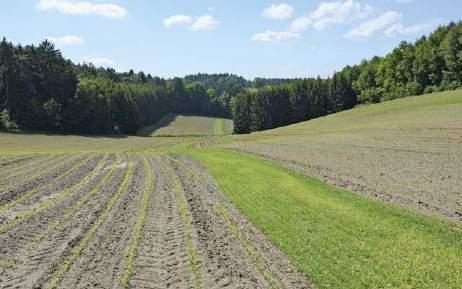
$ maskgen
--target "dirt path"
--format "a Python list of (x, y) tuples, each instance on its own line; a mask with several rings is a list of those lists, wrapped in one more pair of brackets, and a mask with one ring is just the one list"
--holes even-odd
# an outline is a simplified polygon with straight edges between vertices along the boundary
[[(165, 155), (118, 154), (93, 158), (83, 172), (69, 175), (69, 182), (78, 183), (90, 175), (91, 179), (73, 193), (68, 195), (61, 203), (20, 222), (0, 233), (0, 288), (179, 288), (201, 289), (205, 288), (313, 288), (303, 275), (298, 273), (282, 254), (229, 203), (217, 188), (208, 173), (196, 162), (180, 155), (175, 158)], [(56, 192), (49, 194), (41, 191), (36, 198), (45, 203), (50, 197), (63, 195), (55, 187)], [(20, 203), (15, 210), (26, 212), (33, 210), (29, 203)], [(8, 218), (7, 224), (16, 220)]]

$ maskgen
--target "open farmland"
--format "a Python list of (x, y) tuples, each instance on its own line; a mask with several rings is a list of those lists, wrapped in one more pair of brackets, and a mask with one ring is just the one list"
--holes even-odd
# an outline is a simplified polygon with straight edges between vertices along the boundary
[[(310, 288), (310, 284), (264, 236), (251, 226), (223, 196), (205, 171), (185, 158), (175, 159), (169, 156), (138, 153), (90, 153), (40, 154), (6, 157), (1, 158), (0, 229), (0, 288), (168, 288)], [(202, 176), (195, 179), (192, 174)]]
[(242, 137), (240, 141), (227, 146), (239, 151), (251, 153), (280, 162), (286, 166), (310, 176), (316, 177), (336, 186), (348, 189), (361, 194), (457, 221), (462, 222), (462, 90), (408, 98), (375, 105), (366, 106), (310, 121)]
[[(298, 288), (460, 288), (462, 284), (462, 228), (456, 214), (460, 197), (460, 184), (455, 178), (460, 175), (460, 108), (462, 101), (460, 92), (450, 92), (368, 106), (285, 128), (243, 136), (231, 136), (221, 133), (219, 120), (209, 127), (216, 135), (198, 136), (203, 127), (192, 128), (182, 136), (162, 137), (95, 137), (0, 133), (0, 288)], [(439, 205), (440, 211), (414, 204), (419, 201)], [(435, 182), (442, 173), (449, 175), (448, 182)], [(422, 185), (427, 191), (411, 191), (416, 184)], [(327, 180), (340, 189), (305, 175)], [(380, 168), (385, 175), (375, 178), (374, 172)], [(394, 204), (377, 201), (376, 196)], [(383, 190), (393, 184), (393, 190)], [(420, 214), (419, 210), (433, 215)]]
[(218, 118), (195, 116), (189, 116), (168, 114), (156, 124), (142, 129), (138, 132), (139, 135), (148, 136), (209, 136), (218, 135), (218, 136), (231, 134), (233, 130), (233, 125), (231, 120)]

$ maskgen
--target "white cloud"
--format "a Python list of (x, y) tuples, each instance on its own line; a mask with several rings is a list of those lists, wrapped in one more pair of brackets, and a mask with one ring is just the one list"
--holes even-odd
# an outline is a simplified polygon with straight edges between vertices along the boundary
[(46, 37), (46, 39), (52, 42), (57, 46), (59, 47), (73, 45), (82, 44), (84, 43), (84, 39), (80, 37), (72, 35), (65, 35), (67, 36), (57, 37)]
[(254, 41), (265, 42), (278, 42), (297, 39), (301, 37), (299, 33), (291, 32), (276, 32), (268, 30), (268, 31), (256, 34), (250, 39)]
[(166, 28), (169, 28), (175, 25), (188, 26), (190, 30), (197, 32), (198, 31), (215, 30), (219, 23), (212, 15), (204, 15), (199, 17), (195, 17), (186, 15), (175, 15), (164, 19), (163, 23)]
[(191, 16), (181, 15), (174, 15), (164, 19), (163, 23), (165, 27), (169, 28), (175, 25), (179, 25), (188, 24), (192, 23), (193, 19)]
[(407, 27), (403, 26), (402, 23), (396, 23), (390, 27), (385, 30), (384, 33), (389, 36), (394, 36), (410, 34), (416, 34), (425, 30), (429, 28), (431, 26), (429, 25), (415, 25)]
[(91, 63), (97, 67), (109, 67), (113, 68), (116, 64), (114, 60), (104, 57), (84, 57), (82, 60), (82, 62), (89, 63)]
[(262, 16), (267, 18), (281, 20), (287, 19), (292, 17), (293, 10), (294, 10), (292, 6), (285, 4), (274, 4), (267, 8), (263, 11)]
[(200, 31), (213, 30), (217, 27), (219, 23), (213, 16), (209, 15), (204, 15), (197, 18), (189, 28), (193, 31)]
[(352, 39), (362, 39), (367, 38), (374, 34), (374, 33), (382, 31), (393, 25), (398, 23), (403, 15), (395, 11), (390, 11), (383, 14), (377, 18), (372, 20), (367, 21), (363, 23), (359, 26), (351, 30), (344, 35), (345, 38)]
[(326, 2), (322, 2), (317, 8), (317, 9), (305, 16), (300, 17), (294, 20), (291, 25), (291, 31), (299, 32), (312, 27), (318, 30), (322, 30), (330, 26), (347, 22), (348, 21), (356, 19), (361, 19), (365, 18), (371, 14), (373, 10), (372, 6), (368, 5), (364, 5), (354, 0), (346, 0), (348, 1), (338, 0), (340, 1)]
[(91, 14), (108, 17), (117, 18), (124, 18), (128, 12), (125, 9), (117, 5), (109, 3), (103, 3), (99, 4), (87, 2), (76, 2), (65, 0), (40, 0), (36, 8), (43, 11), (52, 10), (57, 10), (62, 13), (66, 14), (77, 15), (91, 15)]

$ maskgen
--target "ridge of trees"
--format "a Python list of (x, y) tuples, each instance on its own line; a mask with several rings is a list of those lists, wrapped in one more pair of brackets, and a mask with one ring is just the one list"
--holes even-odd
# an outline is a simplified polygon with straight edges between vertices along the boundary
[(189, 75), (182, 78), (165, 79), (140, 72), (117, 72), (111, 68), (98, 68), (90, 64), (75, 64), (64, 58), (51, 42), (44, 41), (38, 45), (14, 45), (5, 39), (0, 42), (0, 128), (88, 134), (107, 134), (114, 133), (133, 134), (141, 127), (152, 124), (168, 113), (194, 114), (233, 117), (237, 134), (273, 128), (307, 120), (352, 108), (359, 103), (375, 103), (400, 97), (462, 87), (462, 22), (452, 24), (441, 26), (428, 36), (424, 36), (413, 43), (403, 42), (385, 57), (374, 57), (358, 65), (348, 66), (327, 79), (317, 78), (295, 79), (274, 79), (256, 78), (252, 82), (234, 74), (203, 74)]
[(424, 36), (413, 43), (403, 41), (390, 53), (384, 57), (377, 56), (358, 65), (348, 66), (327, 79), (315, 78), (290, 81), (283, 84), (242, 91), (237, 95), (233, 103), (233, 114), (235, 133), (246, 133), (273, 128), (307, 120), (352, 108), (357, 104), (376, 103), (397, 98), (437, 91), (455, 89), (462, 86), (462, 22), (457, 23), (453, 22), (446, 26), (440, 26), (432, 33), (428, 37)]

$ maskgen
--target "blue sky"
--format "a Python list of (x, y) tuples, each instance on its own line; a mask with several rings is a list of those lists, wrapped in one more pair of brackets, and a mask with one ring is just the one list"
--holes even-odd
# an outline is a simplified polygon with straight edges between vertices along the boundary
[(271, 1), (261, 0), (246, 1), (242, 0), (52, 0), (0, 0), (0, 35), (16, 43), (29, 44), (48, 38), (54, 41), (67, 57), (76, 62), (86, 61), (114, 67), (118, 70), (134, 69), (164, 77), (182, 76), (199, 72), (215, 73), (228, 72), (242, 75), (248, 78), (261, 77), (293, 77), (326, 76), (348, 64), (357, 64), (364, 58), (387, 53), (402, 40), (414, 40), (419, 36), (432, 30), (438, 25), (460, 20), (461, 0), (326, 0), (322, 1), (304, 0)]

